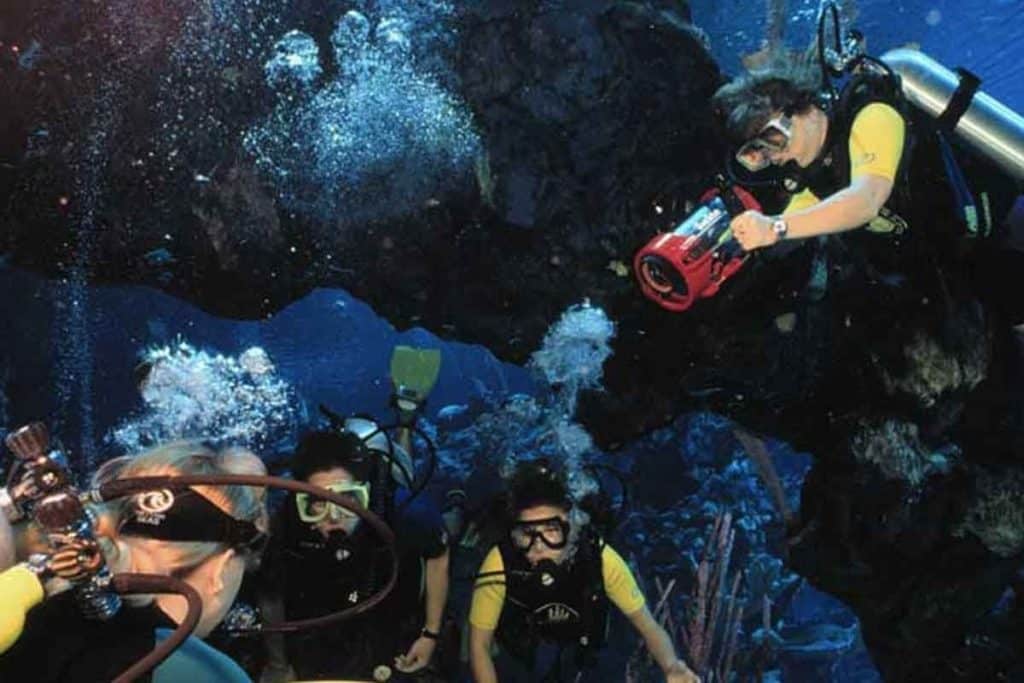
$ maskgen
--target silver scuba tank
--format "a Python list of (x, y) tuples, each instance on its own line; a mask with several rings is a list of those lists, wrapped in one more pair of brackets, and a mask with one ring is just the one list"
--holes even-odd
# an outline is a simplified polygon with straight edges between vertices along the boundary
[(344, 426), (345, 430), (354, 434), (364, 441), (365, 445), (369, 448), (383, 454), (385, 462), (391, 462), (391, 476), (396, 483), (406, 488), (412, 488), (415, 471), (409, 453), (392, 438), (379, 429), (379, 425), (371, 419), (360, 417), (350, 417), (345, 419)]
[[(1019, 180), (1024, 180), (1024, 118), (981, 90), (975, 92), (953, 128), (954, 134), (983, 156), (989, 159)], [(939, 118), (949, 107), (961, 83), (961, 76), (919, 51), (907, 48), (897, 48), (884, 53), (879, 59), (900, 75), (904, 95), (908, 102), (932, 117)]]

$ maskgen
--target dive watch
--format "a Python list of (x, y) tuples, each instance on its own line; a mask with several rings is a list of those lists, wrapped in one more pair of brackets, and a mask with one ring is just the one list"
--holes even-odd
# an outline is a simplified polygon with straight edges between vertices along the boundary
[(778, 241), (784, 240), (786, 238), (788, 231), (788, 224), (785, 219), (781, 217), (777, 217), (772, 222), (772, 229), (777, 237)]

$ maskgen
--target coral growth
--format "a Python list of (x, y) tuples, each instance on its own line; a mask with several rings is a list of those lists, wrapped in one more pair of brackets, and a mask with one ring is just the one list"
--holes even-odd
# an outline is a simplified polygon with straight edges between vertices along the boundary
[(970, 533), (977, 537), (992, 552), (1001, 557), (1007, 558), (1015, 556), (1024, 551), (1024, 478), (1018, 475), (998, 477), (993, 474), (987, 473), (980, 476), (976, 486), (980, 494), (968, 511), (965, 518), (955, 533), (960, 536)]
[(879, 421), (864, 421), (851, 440), (850, 450), (858, 460), (875, 464), (887, 478), (904, 480), (913, 486), (919, 486), (930, 474), (947, 472), (951, 464), (950, 459), (956, 455), (956, 450), (951, 447), (948, 452), (935, 451), (929, 448), (921, 441), (917, 424), (895, 419), (886, 419)]

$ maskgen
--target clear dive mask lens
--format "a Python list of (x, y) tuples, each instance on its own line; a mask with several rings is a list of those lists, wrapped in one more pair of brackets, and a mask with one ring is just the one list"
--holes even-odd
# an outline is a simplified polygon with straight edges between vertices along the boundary
[(784, 115), (770, 120), (761, 130), (757, 136), (743, 144), (736, 153), (735, 158), (745, 169), (751, 172), (756, 172), (766, 169), (771, 163), (771, 155), (783, 152), (787, 148), (792, 136), (792, 121), (790, 117)]
[[(296, 504), (299, 517), (303, 522), (312, 523), (320, 522), (329, 516), (331, 520), (338, 521), (348, 518), (357, 517), (354, 513), (340, 506), (304, 493), (296, 493)], [(349, 483), (339, 483), (325, 486), (326, 489), (350, 500), (355, 504), (368, 509), (370, 488), (369, 484)]]
[(553, 517), (540, 520), (533, 520), (514, 524), (510, 531), (510, 537), (514, 545), (524, 552), (529, 550), (538, 539), (551, 550), (558, 550), (564, 548), (568, 542), (569, 532), (569, 523), (559, 517)]

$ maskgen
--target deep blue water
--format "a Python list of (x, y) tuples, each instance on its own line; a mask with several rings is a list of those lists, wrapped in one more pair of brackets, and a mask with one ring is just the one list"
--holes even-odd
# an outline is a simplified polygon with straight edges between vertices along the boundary
[[(879, 55), (892, 48), (913, 44), (950, 69), (961, 65), (983, 78), (982, 89), (1018, 112), (1024, 109), (1024, 4), (1018, 0), (938, 0), (919, 2), (891, 2), (883, 0), (863, 0), (855, 3), (859, 11), (855, 26), (866, 35), (868, 48), (872, 54)], [(757, 50), (762, 40), (766, 15), (763, 4), (737, 0), (692, 0), (691, 5), (694, 21), (708, 33), (716, 59), (729, 74), (739, 73), (740, 56)], [(791, 47), (805, 48), (815, 31), (818, 2), (814, 0), (790, 0), (786, 3), (788, 20), (785, 29), (785, 42)]]
[[(152, 289), (137, 287), (96, 287), (89, 290), (89, 330), (80, 331), (95, 340), (93, 359), (93, 433), (101, 435), (140, 406), (132, 374), (142, 348), (169, 344), (179, 337), (204, 350), (234, 356), (254, 345), (265, 349), (278, 369), (279, 376), (291, 384), (313, 413), (321, 402), (342, 414), (367, 413), (381, 420), (391, 420), (389, 366), (393, 346), (400, 344), (442, 349), (442, 370), (425, 412), (429, 419), (447, 405), (467, 405), (489, 392), (499, 395), (532, 391), (530, 375), (517, 366), (499, 362), (485, 348), (443, 341), (419, 327), (400, 333), (361, 302), (339, 290), (317, 290), (265, 321), (238, 321), (216, 318), (182, 301)], [(8, 425), (51, 415), (77, 433), (77, 415), (58, 415), (54, 392), (40, 392), (32, 388), (59, 385), (69, 370), (54, 362), (53, 342), (68, 332), (54, 326), (53, 300), (62, 293), (45, 282), (15, 269), (0, 270), (0, 290), (22, 295), (0, 297), (0, 317), (18, 321), (20, 334), (5, 337), (0, 354), (8, 362)]]

